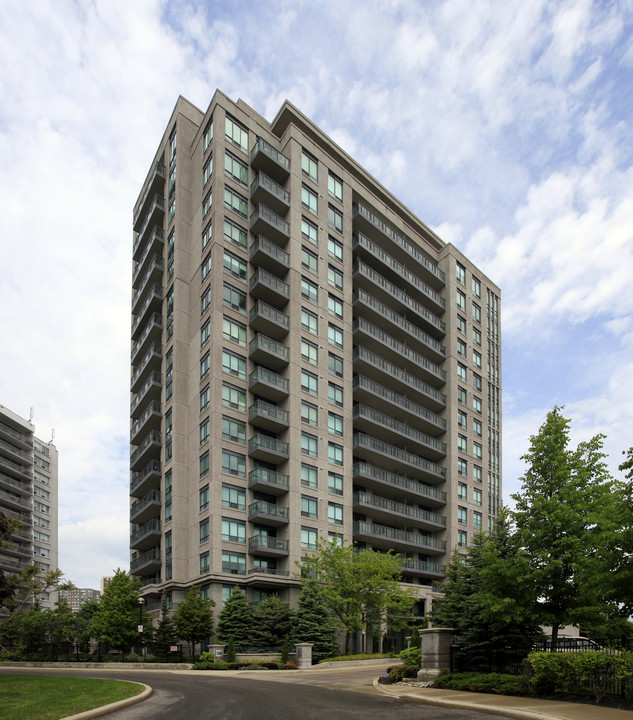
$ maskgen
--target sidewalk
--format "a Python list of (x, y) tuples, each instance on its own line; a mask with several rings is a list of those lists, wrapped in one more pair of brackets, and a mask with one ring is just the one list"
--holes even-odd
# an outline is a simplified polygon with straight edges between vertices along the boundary
[(633, 720), (633, 713), (629, 711), (602, 707), (594, 705), (490, 694), (397, 685), (382, 685), (376, 679), (373, 684), (374, 688), (382, 693), (409, 701), (446, 707), (475, 710), (520, 720)]

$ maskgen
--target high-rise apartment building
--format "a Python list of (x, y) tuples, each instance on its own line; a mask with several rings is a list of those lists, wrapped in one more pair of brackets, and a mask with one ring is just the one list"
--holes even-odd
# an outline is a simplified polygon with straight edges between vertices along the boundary
[(356, 543), (358, 548), (393, 549), (401, 555), (404, 581), (419, 588), (418, 613), (429, 603), (454, 546), (466, 547), (475, 533), (489, 526), (501, 502), (499, 289), (454, 247), (437, 236), (305, 116), (286, 101), (271, 124), (241, 101), (235, 103), (217, 90), (206, 113), (179, 98), (134, 209), (131, 387), (131, 571), (142, 579), (148, 596), (166, 592), (177, 602), (183, 589), (197, 583), (219, 605), (237, 582), (255, 603), (273, 591), (291, 602), (298, 586), (297, 563), (322, 538)]
[[(35, 437), (33, 424), (0, 404), (0, 511), (6, 516), (18, 520), (20, 524), (10, 538), (10, 542), (0, 549), (0, 568), (6, 573), (16, 572), (35, 561), (43, 571), (54, 570), (58, 568), (58, 452), (52, 441), (47, 443)], [(43, 593), (37, 600), (42, 608), (52, 608), (58, 596), (54, 593)]]
[(72, 612), (77, 613), (86, 602), (99, 602), (102, 593), (98, 590), (89, 588), (73, 588), (66, 590), (60, 590), (58, 593), (59, 599), (67, 602)]

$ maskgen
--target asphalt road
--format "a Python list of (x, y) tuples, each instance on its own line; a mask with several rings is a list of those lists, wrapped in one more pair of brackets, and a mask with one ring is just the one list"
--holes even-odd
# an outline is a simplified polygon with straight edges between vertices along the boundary
[[(28, 673), (74, 675), (132, 680), (148, 684), (155, 690), (149, 698), (130, 707), (101, 716), (109, 720), (294, 720), (418, 720), (484, 720), (490, 716), (474, 711), (449, 709), (405, 702), (382, 695), (371, 687), (371, 681), (381, 670), (349, 669), (342, 671), (319, 670), (301, 673), (277, 673), (264, 680), (265, 672), (253, 672), (230, 677), (220, 673), (194, 673), (132, 670), (40, 669), (14, 668), (11, 674), (24, 674)], [(3, 668), (0, 672), (9, 672)]]

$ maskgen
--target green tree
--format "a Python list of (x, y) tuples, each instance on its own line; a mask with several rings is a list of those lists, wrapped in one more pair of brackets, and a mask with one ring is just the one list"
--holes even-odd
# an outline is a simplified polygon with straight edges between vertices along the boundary
[(163, 594), (161, 602), (161, 615), (157, 626), (154, 631), (153, 638), (153, 643), (154, 651), (158, 654), (163, 654), (166, 660), (170, 646), (175, 645), (178, 639), (178, 634), (175, 623), (169, 612), (169, 607), (166, 595)]
[(49, 641), (53, 643), (68, 642), (74, 642), (78, 634), (80, 624), (77, 616), (73, 614), (69, 605), (65, 600), (60, 600), (55, 603), (54, 608), (43, 611), (45, 617), (47, 637)]
[(77, 614), (77, 621), (78, 625), (77, 632), (77, 638), (79, 643), (88, 643), (92, 637), (96, 637), (93, 628), (93, 620), (99, 608), (99, 603), (93, 600), (87, 600), (81, 606)]
[[(109, 647), (119, 649), (125, 654), (139, 639), (138, 627), (139, 621), (139, 600), (140, 580), (122, 569), (117, 569), (113, 577), (101, 597), (98, 610), (93, 619), (92, 625), (95, 636), (99, 641)], [(151, 616), (143, 610), (143, 627), (145, 636), (150, 634), (152, 625)]]
[(371, 550), (357, 552), (353, 545), (339, 544), (335, 542), (327, 543), (322, 539), (317, 544), (317, 552), (305, 557), (301, 563), (302, 573), (308, 577), (314, 577), (322, 584), (326, 606), (345, 631), (345, 652), (349, 652), (351, 635), (360, 630), (370, 631), (388, 621), (395, 630), (405, 626), (410, 619), (412, 607), (417, 596), (414, 588), (402, 588), (399, 582), (401, 578), (400, 566), (402, 558), (391, 551), (384, 553)]
[(32, 649), (42, 647), (47, 641), (47, 619), (45, 613), (32, 607), (28, 607), (12, 614), (1, 624), (2, 645), (18, 650), (24, 648)]
[(11, 612), (19, 612), (30, 606), (39, 608), (39, 597), (54, 590), (74, 589), (73, 583), (64, 579), (63, 572), (59, 569), (43, 571), (37, 564), (33, 563), (23, 568), (20, 572), (9, 575), (4, 578), (4, 584), (0, 592), (0, 606), (3, 606)]
[(200, 587), (194, 586), (184, 591), (184, 599), (179, 605), (173, 617), (174, 622), (178, 636), (188, 642), (191, 654), (194, 654), (196, 643), (207, 641), (213, 632), (213, 608), (215, 604), (212, 600), (202, 597)]
[(281, 645), (285, 636), (290, 632), (292, 613), (287, 603), (274, 594), (257, 605), (253, 612), (251, 639), (252, 644), (257, 647), (276, 647)]
[(231, 636), (236, 646), (248, 646), (251, 642), (251, 634), (253, 623), (252, 609), (248, 602), (245, 594), (239, 586), (234, 587), (218, 616), (217, 637), (222, 643), (228, 643)]
[(312, 643), (312, 657), (315, 662), (330, 657), (336, 656), (339, 651), (339, 645), (337, 637), (337, 629), (326, 606), (323, 588), (315, 579), (305, 578), (302, 581), (301, 589), (298, 599), (298, 605), (293, 617), (291, 632), (291, 642), (296, 644), (301, 642)]
[(569, 623), (577, 624), (597, 610), (602, 602), (600, 595), (603, 591), (595, 579), (596, 572), (602, 565), (608, 540), (614, 529), (613, 481), (607, 470), (602, 449), (604, 436), (598, 435), (574, 449), (569, 447), (570, 420), (563, 417), (556, 406), (548, 415), (538, 434), (531, 437), (529, 450), (523, 457), (528, 466), (520, 491), (512, 496), (516, 504), (513, 514), (519, 544), (525, 551), (534, 588), (538, 615), (542, 624), (552, 626), (552, 650), (556, 647), (559, 628)]

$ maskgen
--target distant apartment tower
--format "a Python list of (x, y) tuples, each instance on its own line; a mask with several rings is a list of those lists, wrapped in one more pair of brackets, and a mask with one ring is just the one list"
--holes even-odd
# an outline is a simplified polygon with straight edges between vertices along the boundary
[(101, 594), (99, 590), (88, 588), (74, 588), (72, 589), (59, 591), (59, 599), (67, 602), (72, 612), (77, 613), (86, 602), (90, 601), (95, 602), (99, 602)]
[[(7, 545), (0, 549), (0, 568), (5, 572), (17, 572), (34, 561), (43, 571), (58, 569), (58, 452), (52, 441), (48, 443), (35, 438), (33, 424), (0, 404), (0, 511), (6, 516), (18, 520), (20, 524)], [(58, 596), (55, 592), (42, 594), (37, 600), (42, 608), (52, 608)]]
[(428, 607), (454, 546), (466, 547), (474, 534), (492, 524), (501, 500), (501, 410), (499, 289), (454, 247), (438, 237), (294, 106), (286, 101), (271, 124), (240, 100), (236, 104), (217, 90), (206, 113), (179, 98), (134, 209), (131, 381), (131, 572), (141, 578), (148, 596), (171, 593), (177, 603), (184, 589), (196, 583), (220, 605), (235, 584), (241, 585), (254, 603), (275, 592), (292, 603), (298, 586), (297, 563), (322, 538), (400, 553), (404, 581), (419, 588), (418, 616)]

